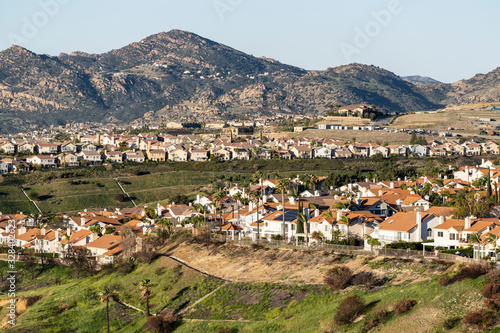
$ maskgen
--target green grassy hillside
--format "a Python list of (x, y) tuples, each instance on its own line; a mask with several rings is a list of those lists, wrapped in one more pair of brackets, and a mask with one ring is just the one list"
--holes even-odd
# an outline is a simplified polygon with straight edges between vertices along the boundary
[[(368, 256), (360, 257), (316, 252), (317, 257), (331, 258), (332, 267), (339, 263), (348, 265), (357, 262), (357, 269), (364, 270), (372, 269), (381, 280), (370, 287), (358, 285), (337, 292), (322, 284), (266, 282), (229, 282), (206, 276), (165, 256), (161, 256), (150, 264), (137, 262), (135, 269), (122, 263), (91, 276), (78, 279), (69, 267), (47, 266), (44, 270), (40, 265), (33, 271), (23, 263), (19, 263), (17, 268), (21, 277), (17, 283), (18, 309), (18, 321), (15, 327), (3, 326), (2, 332), (106, 332), (106, 307), (99, 294), (106, 286), (120, 302), (129, 304), (140, 309), (145, 309), (145, 300), (141, 298), (140, 281), (145, 278), (150, 280), (151, 291), (150, 302), (151, 312), (162, 314), (173, 313), (179, 315), (179, 319), (171, 327), (176, 332), (419, 332), (472, 332), (476, 331), (497, 332), (490, 327), (478, 330), (464, 323), (462, 319), (468, 312), (483, 308), (482, 288), (486, 282), (485, 276), (464, 280), (443, 287), (436, 281), (445, 271), (457, 270), (458, 266), (442, 262), (426, 262), (401, 259), (382, 260)], [(110, 300), (110, 322), (111, 332), (147, 332), (147, 319), (144, 313)], [(334, 319), (344, 300), (353, 295), (359, 295), (366, 305), (352, 324), (339, 325)], [(402, 300), (413, 300), (417, 303), (405, 313), (398, 313), (396, 303)], [(6, 318), (8, 298), (4, 294), (0, 299), (0, 318)], [(305, 255), (300, 251), (289, 251), (291, 271), (297, 268), (294, 259)], [(257, 257), (267, 258), (268, 249), (252, 249)], [(0, 262), (1, 271), (6, 272), (6, 262)], [(379, 325), (371, 329), (369, 325), (379, 319)], [(168, 251), (174, 251), (178, 244), (168, 246)], [(219, 253), (224, 257), (224, 248), (220, 248)], [(193, 244), (193, 249), (199, 249), (197, 244)], [(242, 276), (249, 274), (242, 270)], [(227, 261), (235, 260), (228, 256)], [(0, 325), (6, 325), (5, 319)], [(199, 255), (206, 255), (204, 250)]]

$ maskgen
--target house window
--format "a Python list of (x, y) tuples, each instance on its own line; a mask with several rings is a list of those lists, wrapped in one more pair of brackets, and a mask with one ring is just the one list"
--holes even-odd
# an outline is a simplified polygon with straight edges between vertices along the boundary
[(268, 227), (268, 222), (265, 222), (265, 227)]
[(437, 235), (439, 237), (443, 237), (443, 232), (438, 232)]
[(427, 237), (432, 237), (432, 230), (433, 229), (429, 228), (427, 230)]
[(455, 240), (455, 238), (456, 234), (454, 233), (450, 233), (450, 240)]

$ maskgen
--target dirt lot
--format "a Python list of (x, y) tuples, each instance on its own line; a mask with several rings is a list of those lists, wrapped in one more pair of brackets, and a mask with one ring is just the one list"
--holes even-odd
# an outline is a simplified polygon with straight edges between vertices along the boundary
[[(398, 117), (392, 124), (391, 128), (417, 129), (417, 128), (433, 130), (440, 132), (448, 132), (460, 134), (465, 136), (478, 135), (481, 130), (494, 130), (500, 123), (494, 122), (481, 122), (480, 119), (483, 118), (492, 119), (500, 121), (500, 110), (491, 111), (491, 106), (500, 106), (497, 104), (473, 104), (465, 106), (453, 107), (435, 112), (424, 112), (406, 115)], [(448, 130), (449, 126), (455, 128), (455, 130)]]

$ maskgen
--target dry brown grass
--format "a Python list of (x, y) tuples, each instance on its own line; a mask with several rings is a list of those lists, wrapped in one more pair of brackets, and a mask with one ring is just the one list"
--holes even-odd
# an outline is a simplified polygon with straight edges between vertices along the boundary
[[(500, 120), (500, 110), (492, 111), (490, 110), (492, 106), (500, 106), (497, 104), (486, 103), (482, 104), (475, 104), (449, 108), (435, 112), (421, 112), (417, 114), (410, 114), (398, 117), (390, 127), (392, 128), (415, 129), (421, 128), (440, 132), (447, 131), (450, 126), (456, 128), (450, 132), (460, 134), (465, 136), (470, 135), (477, 135), (481, 129), (489, 130), (494, 128), (497, 125), (489, 126), (482, 126), (473, 121), (483, 118), (488, 118)], [(484, 136), (488, 138), (494, 138), (496, 137)]]

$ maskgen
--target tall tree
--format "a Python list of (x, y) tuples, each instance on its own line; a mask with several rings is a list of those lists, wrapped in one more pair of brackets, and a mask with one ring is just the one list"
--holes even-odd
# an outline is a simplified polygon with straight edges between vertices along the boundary
[(101, 291), (100, 294), (100, 298), (101, 302), (105, 302), (106, 304), (106, 312), (107, 328), (107, 332), (109, 333), (110, 331), (110, 327), (109, 308), (109, 301), (112, 296), (112, 293), (108, 287), (104, 287)]
[(141, 297), (141, 298), (145, 299), (146, 303), (146, 316), (150, 317), (149, 300), (151, 293), (150, 286), (149, 284), (150, 280), (148, 279), (143, 279), (140, 281)]
[(346, 225), (347, 228), (346, 241), (347, 239), (346, 243), (349, 244), (349, 238), (351, 222), (349, 218), (345, 215), (342, 215), (340, 221)]
[(236, 199), (237, 207), (237, 215), (238, 223), (240, 222), (239, 213), (240, 206), (241, 202), (242, 196), (240, 192), (236, 192), (232, 197), (235, 201)]
[(481, 238), (479, 233), (478, 232), (474, 232), (470, 235), (470, 239), (469, 239), (471, 243), (476, 244), (478, 245), (477, 258), (477, 259), (481, 259), (480, 256), (480, 250)]
[[(214, 194), (212, 198), (213, 200), (215, 211), (215, 218), (217, 224), (217, 214), (218, 208), (221, 208), (222, 206), (222, 200), (224, 195), (223, 195), (222, 191), (220, 191), (215, 194)], [(221, 232), (222, 224), (222, 216), (219, 224), (220, 228), (219, 228)]]
[(259, 221), (260, 195), (258, 191), (254, 191), (253, 193), (252, 191), (251, 198), (252, 202), (254, 202), (257, 206), (256, 214), (257, 228), (257, 240), (260, 240), (260, 225)]
[(498, 238), (495, 234), (489, 233), (486, 236), (486, 242), (490, 244), (493, 244), (494, 246), (495, 259), (496, 261), (497, 246), (497, 242)]
[(487, 199), (489, 200), (491, 198), (492, 192), (491, 182), (490, 171), (488, 167), (487, 176)]
[(288, 190), (289, 186), (289, 180), (287, 179), (280, 179), (276, 184), (276, 189), (281, 192), (282, 196), (282, 207), (283, 211), (282, 218), (283, 219), (282, 226), (282, 236), (283, 242), (286, 238), (285, 231), (286, 224), (285, 219), (285, 192)]

